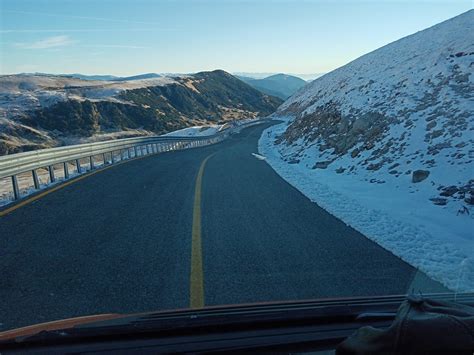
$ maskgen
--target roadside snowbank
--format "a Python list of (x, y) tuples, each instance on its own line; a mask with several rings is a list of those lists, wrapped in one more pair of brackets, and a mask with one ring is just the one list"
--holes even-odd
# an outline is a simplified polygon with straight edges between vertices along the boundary
[(215, 134), (225, 129), (230, 128), (234, 128), (234, 133), (236, 133), (240, 130), (240, 126), (248, 125), (252, 122), (259, 122), (259, 119), (241, 119), (243, 120), (230, 121), (226, 123), (222, 124), (195, 126), (189, 127), (171, 132), (163, 135), (164, 136), (182, 137), (186, 137), (207, 136)]
[(369, 183), (360, 176), (337, 174), (330, 170), (308, 168), (303, 158), (299, 163), (292, 164), (286, 161), (274, 143), (276, 137), (286, 130), (287, 121), (264, 131), (259, 141), (259, 152), (278, 174), (314, 202), (383, 247), (454, 291), (474, 291), (474, 220), (472, 216), (455, 214), (445, 208), (431, 204), (423, 192), (423, 184), (417, 184), (417, 194), (410, 194), (411, 184), (402, 185), (388, 177), (383, 184)]
[(163, 136), (184, 137), (188, 137), (205, 136), (212, 135), (218, 133), (221, 129), (223, 125), (207, 125), (205, 126), (197, 126), (189, 127), (171, 132), (163, 135)]

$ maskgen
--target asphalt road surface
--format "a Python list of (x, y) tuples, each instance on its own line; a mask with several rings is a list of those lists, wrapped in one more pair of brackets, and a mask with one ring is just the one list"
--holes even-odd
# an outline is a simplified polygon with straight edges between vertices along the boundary
[(251, 153), (257, 153), (257, 142), (263, 129), (272, 123), (268, 123), (248, 128), (224, 142), (212, 146), (160, 154), (117, 165), (58, 190), (0, 217), (0, 331), (52, 320), (102, 313), (126, 313), (225, 304), (332, 297), (392, 294), (402, 294), (420, 289), (424, 291), (443, 291), (443, 287), (311, 202), (277, 175), (265, 161), (255, 158)]

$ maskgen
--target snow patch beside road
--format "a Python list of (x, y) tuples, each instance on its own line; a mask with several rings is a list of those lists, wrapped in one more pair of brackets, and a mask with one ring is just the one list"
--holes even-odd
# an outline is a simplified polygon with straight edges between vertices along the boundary
[[(297, 163), (286, 162), (274, 140), (285, 131), (288, 123), (284, 122), (264, 131), (259, 141), (259, 153), (265, 156), (268, 163), (278, 174), (314, 202), (383, 247), (454, 291), (465, 292), (474, 290), (474, 219), (467, 215), (457, 215), (448, 209), (427, 203), (423, 193), (414, 195), (400, 189), (410, 189), (410, 185), (398, 186), (388, 178), (384, 184), (370, 183), (353, 175), (335, 174), (330, 170), (307, 168), (304, 159)], [(418, 189), (423, 190), (423, 184), (429, 184), (429, 180), (417, 185)]]
[(207, 125), (205, 126), (195, 126), (189, 127), (171, 132), (163, 135), (163, 136), (184, 137), (188, 137), (207, 136), (212, 135), (217, 133), (221, 130), (223, 125)]
[(259, 160), (266, 160), (266, 157), (255, 153), (251, 153), (253, 156)]

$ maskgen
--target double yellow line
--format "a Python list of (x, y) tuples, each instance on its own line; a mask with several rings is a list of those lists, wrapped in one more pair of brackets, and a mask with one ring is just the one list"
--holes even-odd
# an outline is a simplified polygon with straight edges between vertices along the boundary
[(190, 288), (190, 308), (202, 308), (204, 305), (204, 285), (202, 251), (201, 224), (201, 196), (203, 175), (206, 163), (215, 154), (211, 154), (203, 160), (199, 169), (195, 185), (193, 212), (191, 259)]

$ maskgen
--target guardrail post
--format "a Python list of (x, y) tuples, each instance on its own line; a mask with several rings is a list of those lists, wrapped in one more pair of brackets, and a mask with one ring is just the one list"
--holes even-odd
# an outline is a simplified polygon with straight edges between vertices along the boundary
[(55, 182), (56, 181), (56, 177), (54, 175), (54, 166), (50, 165), (51, 166), (48, 166), (49, 177), (49, 181), (51, 182)]
[(55, 182), (54, 168), (51, 164), (49, 167), (48, 165), (48, 168), (50, 180), (51, 184), (53, 182)]
[(36, 169), (32, 170), (32, 173), (33, 181), (35, 189), (39, 189), (40, 187), (40, 183), (38, 177), (37, 171), (35, 170)]
[(12, 178), (12, 183), (14, 198), (14, 200), (18, 200), (20, 197), (20, 193), (19, 189), (18, 182), (16, 175), (14, 175), (10, 178)]
[(146, 154), (149, 155), (150, 154), (149, 145), (150, 144), (146, 144)]
[(89, 158), (90, 166), (90, 170), (93, 170), (94, 169), (94, 165), (93, 156), (90, 156)]
[(114, 152), (112, 151), (110, 152), (111, 156), (111, 163), (114, 164), (115, 163)]
[(68, 166), (67, 162), (64, 162), (63, 165), (64, 171), (64, 175), (65, 179), (68, 179), (69, 177), (69, 173)]
[(120, 151), (121, 161), (125, 160), (125, 153), (124, 149), (121, 149)]
[(80, 160), (78, 159), (76, 159), (76, 169), (78, 174), (82, 173), (81, 172), (81, 167)]

